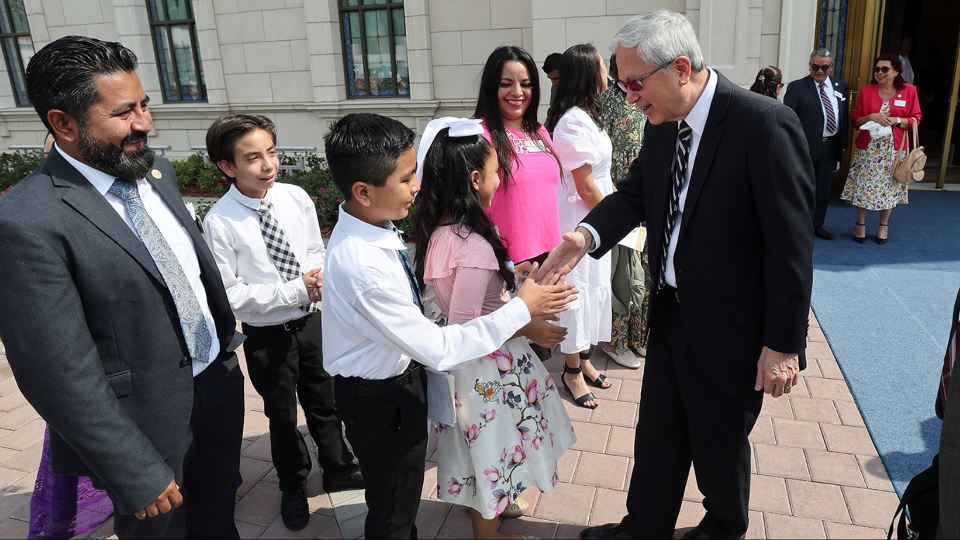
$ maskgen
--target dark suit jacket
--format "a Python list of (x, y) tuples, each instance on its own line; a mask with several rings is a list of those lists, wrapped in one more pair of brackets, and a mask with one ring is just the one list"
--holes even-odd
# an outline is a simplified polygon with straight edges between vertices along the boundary
[[(40, 167), (0, 199), (0, 332), (12, 370), (23, 394), (50, 426), (51, 457), (54, 473), (97, 476), (117, 498), (120, 513), (134, 513), (155, 499), (174, 476), (164, 459), (191, 441), (189, 426), (193, 404), (193, 374), (175, 305), (146, 247), (93, 186), (54, 149)], [(235, 322), (217, 267), (181, 199), (173, 169), (165, 159), (157, 157), (154, 173), (146, 177), (191, 236), (198, 256), (207, 297), (198, 299), (209, 304), (215, 320), (222, 360), (230, 356), (243, 337), (235, 332)]]
[[(809, 75), (801, 79), (791, 82), (788, 86), (783, 99), (784, 104), (794, 110), (799, 118), (809, 146), (811, 160), (815, 162), (820, 158), (821, 153), (824, 124), (824, 116), (817, 84), (813, 77)], [(839, 105), (838, 124), (839, 134), (842, 142), (840, 151), (835, 158), (836, 162), (840, 160), (842, 153), (848, 147), (850, 125), (849, 114), (849, 97), (848, 84), (839, 78), (831, 76), (832, 89), (827, 89), (828, 92), (840, 92), (842, 99), (838, 98)]]
[[(811, 162), (807, 156), (800, 124), (795, 114), (775, 100), (739, 88), (715, 71), (719, 79), (691, 175), (674, 261), (682, 316), (694, 358), (702, 359), (698, 369), (731, 393), (753, 389), (761, 346), (783, 353), (800, 353), (804, 350), (812, 280), (814, 182)], [(599, 258), (642, 221), (647, 222), (651, 276), (652, 283), (658, 282), (661, 263), (661, 250), (672, 181), (671, 165), (674, 161), (678, 122), (647, 123), (641, 155), (632, 164), (627, 178), (583, 219), (597, 230), (601, 243), (592, 255)]]

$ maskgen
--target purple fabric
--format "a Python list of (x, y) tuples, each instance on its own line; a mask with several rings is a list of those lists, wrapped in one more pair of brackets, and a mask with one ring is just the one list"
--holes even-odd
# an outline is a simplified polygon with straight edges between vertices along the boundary
[(41, 461), (30, 506), (31, 511), (29, 539), (53, 539), (68, 538), (88, 532), (101, 525), (113, 515), (113, 506), (105, 491), (99, 490), (93, 487), (88, 477), (67, 476), (53, 473), (51, 469), (49, 450), (49, 427), (45, 432)]

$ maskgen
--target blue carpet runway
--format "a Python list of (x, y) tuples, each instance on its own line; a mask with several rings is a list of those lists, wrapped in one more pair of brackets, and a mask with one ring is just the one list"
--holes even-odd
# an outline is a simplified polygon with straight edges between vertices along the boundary
[(838, 200), (832, 200), (824, 227), (838, 237), (833, 241), (815, 239), (812, 308), (850, 385), (884, 463), (899, 494), (914, 475), (928, 467), (938, 450), (941, 421), (935, 417), (934, 404), (953, 307), (960, 284), (960, 192), (910, 191), (910, 204), (897, 206), (890, 217), (889, 242), (883, 246), (874, 243), (879, 213), (870, 212), (866, 223), (867, 241), (863, 246), (853, 240), (855, 208)]

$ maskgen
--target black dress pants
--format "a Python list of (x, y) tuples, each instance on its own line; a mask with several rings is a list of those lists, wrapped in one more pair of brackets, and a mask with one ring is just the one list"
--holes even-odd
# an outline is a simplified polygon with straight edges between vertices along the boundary
[(813, 224), (815, 228), (822, 227), (824, 223), (828, 205), (831, 180), (842, 152), (842, 143), (840, 135), (836, 134), (822, 143), (820, 157), (813, 164), (815, 176), (815, 208)]
[[(368, 512), (365, 522), (365, 538), (417, 539), (415, 522), (424, 480), (424, 467), (427, 439), (426, 373), (417, 368), (413, 375), (401, 375), (403, 383), (391, 391), (360, 395), (356, 378), (336, 377), (335, 391), (338, 413), (345, 423), (348, 436), (360, 462), (361, 471), (366, 482), (365, 496)], [(383, 381), (369, 381), (389, 386), (391, 379)]]
[(713, 359), (694, 358), (689, 349), (678, 302), (674, 293), (660, 292), (654, 298), (650, 313), (651, 334), (648, 347), (635, 443), (635, 463), (626, 503), (628, 514), (621, 522), (621, 527), (636, 538), (672, 538), (692, 460), (706, 513), (700, 524), (701, 531), (711, 538), (738, 538), (747, 531), (751, 452), (748, 437), (760, 413), (763, 393), (754, 391), (731, 394), (719, 392), (714, 382), (703, 376), (696, 367), (698, 362), (709, 362)]
[(119, 538), (240, 538), (233, 519), (239, 470), (244, 411), (243, 396), (243, 376), (237, 355), (231, 353), (225, 360), (217, 360), (194, 378), (194, 393), (190, 432), (183, 445), (165, 461), (172, 468), (184, 499), (182, 506), (156, 517), (139, 520), (133, 515), (114, 514), (114, 529)]
[(272, 460), (277, 471), (280, 491), (295, 489), (303, 486), (312, 467), (308, 448), (298, 428), (298, 397), (305, 414), (307, 427), (318, 447), (318, 463), (325, 474), (336, 473), (337, 469), (352, 464), (353, 458), (343, 438), (342, 425), (336, 414), (334, 402), (333, 379), (323, 368), (321, 318), (318, 312), (307, 317), (304, 327), (294, 331), (287, 331), (282, 326), (254, 327), (243, 324), (242, 329), (247, 338), (243, 344), (250, 380), (264, 402), (264, 412), (269, 421)]

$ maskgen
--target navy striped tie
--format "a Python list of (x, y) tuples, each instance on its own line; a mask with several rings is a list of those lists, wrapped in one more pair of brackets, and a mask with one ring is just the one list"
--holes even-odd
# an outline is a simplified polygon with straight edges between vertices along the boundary
[(685, 178), (692, 136), (692, 130), (683, 119), (679, 125), (678, 137), (679, 141), (676, 152), (676, 160), (673, 170), (673, 187), (664, 232), (659, 278), (656, 291), (661, 290), (665, 285), (665, 274), (670, 241), (679, 211), (679, 198), (682, 186)]
[(834, 110), (832, 104), (832, 102), (827, 95), (825, 89), (825, 83), (819, 83), (819, 87), (820, 91), (819, 94), (825, 110), (826, 129), (828, 133), (833, 134), (836, 132), (837, 126)]

